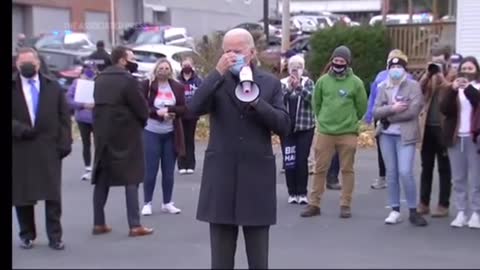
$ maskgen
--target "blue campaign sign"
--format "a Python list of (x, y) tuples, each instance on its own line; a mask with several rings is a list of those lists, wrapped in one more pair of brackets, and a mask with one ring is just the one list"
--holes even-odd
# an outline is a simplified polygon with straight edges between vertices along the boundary
[(295, 167), (296, 155), (296, 146), (294, 145), (287, 145), (289, 144), (285, 145), (284, 153), (284, 169), (286, 170), (291, 169)]

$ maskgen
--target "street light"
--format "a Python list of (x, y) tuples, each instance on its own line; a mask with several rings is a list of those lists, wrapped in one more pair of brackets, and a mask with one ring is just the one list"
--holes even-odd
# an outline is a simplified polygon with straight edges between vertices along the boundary
[(269, 0), (264, 0), (263, 13), (264, 31), (266, 37), (266, 41), (268, 45), (269, 43)]

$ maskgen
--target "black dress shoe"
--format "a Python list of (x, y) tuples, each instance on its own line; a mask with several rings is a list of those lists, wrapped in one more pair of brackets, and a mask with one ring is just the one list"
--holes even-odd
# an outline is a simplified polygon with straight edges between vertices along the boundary
[(29, 249), (33, 248), (33, 241), (28, 239), (22, 239), (20, 245), (21, 248), (25, 249)]
[(55, 250), (64, 250), (65, 248), (65, 244), (61, 241), (57, 241), (55, 242), (51, 242), (49, 243), (49, 247)]

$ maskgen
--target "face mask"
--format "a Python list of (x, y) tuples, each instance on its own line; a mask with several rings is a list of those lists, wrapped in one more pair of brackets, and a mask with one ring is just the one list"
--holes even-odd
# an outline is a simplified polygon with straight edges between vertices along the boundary
[(31, 78), (35, 76), (37, 72), (36, 70), (36, 66), (32, 63), (25, 63), (20, 66), (20, 73), (23, 77), (27, 78)]
[(96, 75), (94, 71), (90, 69), (86, 69), (84, 73), (87, 78), (89, 79), (93, 79), (95, 76)]
[(190, 66), (186, 66), (182, 69), (182, 73), (184, 73), (189, 74), (193, 72), (193, 68)]
[(158, 73), (156, 77), (160, 80), (163, 81), (167, 80), (169, 79), (169, 75), (167, 74), (162, 73)]
[(399, 80), (404, 76), (405, 70), (402, 68), (393, 68), (389, 69), (389, 75), (392, 80)]
[(332, 70), (337, 74), (341, 74), (346, 70), (347, 66), (348, 65), (343, 65), (332, 63)]
[(464, 73), (466, 79), (467, 78), (471, 83), (471, 81), (475, 81), (477, 79), (478, 75), (477, 73)]
[(245, 66), (245, 56), (241, 55), (242, 54), (237, 54), (236, 61), (236, 63), (230, 68), (230, 72), (237, 76), (239, 76), (238, 75), (243, 67)]
[(131, 73), (133, 73), (137, 72), (138, 68), (138, 64), (130, 61), (127, 61), (126, 69)]

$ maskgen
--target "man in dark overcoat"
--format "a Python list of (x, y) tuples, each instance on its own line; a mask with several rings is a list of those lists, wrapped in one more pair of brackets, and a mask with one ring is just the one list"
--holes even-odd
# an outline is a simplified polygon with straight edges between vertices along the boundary
[(92, 182), (95, 186), (93, 199), (94, 209), (94, 222), (93, 235), (109, 233), (112, 229), (106, 225), (104, 209), (108, 196), (110, 186), (124, 186), (126, 191), (126, 204), (128, 221), (130, 230), (128, 235), (133, 237), (153, 234), (153, 229), (142, 226), (140, 222), (138, 187), (143, 181), (144, 175), (144, 158), (142, 134), (148, 118), (148, 108), (145, 100), (140, 90), (139, 82), (130, 74), (137, 71), (138, 65), (131, 50), (120, 46), (113, 50), (111, 56), (113, 65), (107, 68), (95, 78), (94, 97), (95, 102), (93, 116), (95, 154), (94, 167), (92, 173)]
[[(223, 44), (224, 54), (219, 61), (215, 70), (210, 73), (196, 92), (188, 108), (197, 115), (210, 114), (210, 134), (209, 143), (205, 153), (203, 173), (196, 219), (210, 223), (211, 263), (213, 268), (230, 269), (234, 268), (234, 259), (239, 225), (243, 229), (249, 266), (252, 269), (267, 269), (268, 263), (269, 227), (276, 223), (276, 168), (271, 139), (272, 132), (286, 136), (290, 128), (290, 120), (283, 103), (280, 81), (272, 75), (255, 67), (251, 62), (256, 53), (253, 38), (248, 31), (241, 29), (232, 29), (224, 37)], [(253, 71), (253, 79), (260, 89), (260, 97), (251, 103), (246, 104), (239, 101), (235, 95), (235, 88), (239, 82), (238, 73), (244, 65), (250, 65)]]
[(39, 72), (40, 62), (37, 52), (30, 48), (20, 48), (15, 62), (18, 72), (13, 76), (12, 89), (12, 205), (15, 206), (20, 230), (21, 247), (27, 249), (32, 248), (36, 235), (34, 216), (34, 207), (37, 201), (45, 201), (46, 215), (46, 227), (50, 248), (57, 250), (65, 249), (62, 241), (61, 210), (61, 175), (62, 161), (71, 151), (72, 138), (71, 133), (71, 121), (68, 106), (61, 87), (56, 80)]

